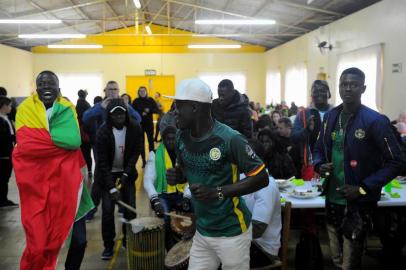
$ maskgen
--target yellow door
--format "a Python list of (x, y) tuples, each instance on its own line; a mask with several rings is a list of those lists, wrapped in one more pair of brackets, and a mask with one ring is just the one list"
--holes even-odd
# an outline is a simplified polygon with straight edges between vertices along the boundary
[(138, 97), (138, 90), (140, 86), (144, 86), (147, 88), (148, 96), (155, 99), (155, 93), (160, 93), (161, 95), (160, 103), (162, 104), (164, 112), (168, 112), (173, 101), (174, 100), (163, 97), (163, 95), (174, 96), (175, 94), (175, 76), (126, 76), (126, 88), (127, 94), (129, 94), (133, 100)]

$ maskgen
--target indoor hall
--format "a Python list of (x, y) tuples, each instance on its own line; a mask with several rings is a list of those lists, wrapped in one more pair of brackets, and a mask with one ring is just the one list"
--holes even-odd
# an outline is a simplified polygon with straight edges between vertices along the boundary
[[(5, 0), (0, 2), (0, 154), (1, 185), (0, 212), (0, 269), (188, 269), (216, 269), (222, 265), (224, 269), (361, 269), (404, 269), (406, 234), (406, 116), (403, 65), (404, 61), (406, 2), (401, 0), (254, 0), (250, 1), (234, 0), (68, 0)], [(250, 244), (243, 247), (234, 242), (230, 248), (221, 245), (235, 238)], [(122, 124), (116, 119), (125, 116)]]

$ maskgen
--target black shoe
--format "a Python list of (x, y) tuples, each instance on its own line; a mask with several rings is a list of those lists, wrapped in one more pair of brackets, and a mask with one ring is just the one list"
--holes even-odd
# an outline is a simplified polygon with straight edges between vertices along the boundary
[(1, 203), (0, 202), (0, 207), (3, 208), (15, 208), (19, 206), (19, 205), (10, 200), (7, 200), (5, 201)]
[(113, 248), (105, 248), (101, 256), (101, 259), (104, 260), (111, 260), (113, 256)]

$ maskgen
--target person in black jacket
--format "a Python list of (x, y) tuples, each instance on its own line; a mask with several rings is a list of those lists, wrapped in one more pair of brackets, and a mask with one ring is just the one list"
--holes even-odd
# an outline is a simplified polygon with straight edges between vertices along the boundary
[(92, 164), (91, 149), (91, 145), (89, 136), (85, 131), (83, 125), (82, 118), (84, 113), (87, 109), (91, 108), (91, 106), (86, 100), (87, 95), (87, 91), (81, 89), (81, 90), (78, 91), (78, 99), (76, 105), (76, 110), (78, 118), (80, 129), (82, 142), (81, 146), (81, 150), (87, 165), (89, 177), (93, 176), (92, 175)]
[(220, 82), (218, 86), (218, 94), (219, 98), (213, 100), (212, 113), (215, 119), (222, 123), (227, 125), (235, 130), (239, 132), (247, 138), (252, 138), (253, 129), (253, 125), (251, 119), (250, 111), (248, 107), (248, 102), (244, 98), (238, 91), (234, 89), (234, 86), (231, 80), (225, 79)]
[[(99, 129), (97, 133), (96, 144), (97, 157), (95, 175), (95, 184), (100, 185), (102, 192), (102, 235), (105, 248), (101, 257), (104, 261), (112, 258), (113, 252), (115, 234), (114, 215), (114, 203), (120, 199), (135, 208), (135, 181), (138, 175), (135, 166), (141, 150), (143, 141), (142, 137), (143, 133), (138, 123), (130, 119), (127, 107), (124, 101), (120, 98), (116, 99), (111, 99), (106, 109), (107, 117), (105, 122)], [(129, 220), (135, 218), (135, 214), (124, 209), (124, 219)], [(123, 231), (125, 237), (126, 234), (125, 227), (123, 223)], [(124, 237), (123, 246), (126, 245)], [(121, 184), (121, 190), (118, 189)]]
[[(148, 140), (149, 152), (154, 150), (154, 142), (153, 138), (154, 128), (153, 119), (152, 117), (154, 113), (158, 113), (158, 108), (156, 103), (152, 97), (148, 97), (147, 90), (145, 86), (140, 86), (138, 92), (138, 98), (135, 99), (132, 104), (133, 108), (140, 114), (142, 118), (141, 125), (143, 130), (146, 134)], [(141, 154), (142, 155), (143, 169), (146, 163), (145, 154), (145, 150), (143, 150)]]
[(9, 179), (11, 175), (12, 169), (12, 164), (11, 155), (14, 147), (15, 141), (15, 131), (14, 127), (12, 123), (7, 115), (11, 112), (11, 99), (4, 96), (0, 96), (0, 207), (12, 207), (19, 206), (7, 198), (8, 190), (8, 185)]

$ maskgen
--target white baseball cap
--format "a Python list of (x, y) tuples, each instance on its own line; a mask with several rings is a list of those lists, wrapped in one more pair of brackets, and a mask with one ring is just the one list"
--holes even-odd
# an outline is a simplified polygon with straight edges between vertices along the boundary
[(183, 80), (178, 84), (176, 88), (176, 92), (175, 96), (165, 96), (165, 97), (177, 100), (184, 100), (195, 101), (203, 103), (212, 103), (212, 92), (209, 86), (205, 82), (201, 80), (196, 78), (188, 79)]

